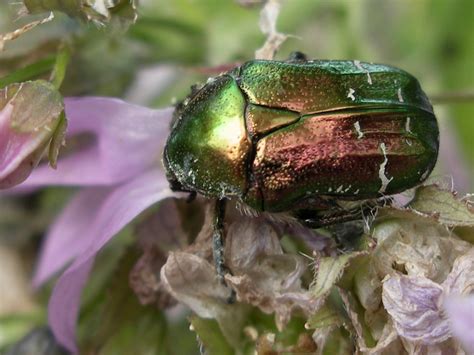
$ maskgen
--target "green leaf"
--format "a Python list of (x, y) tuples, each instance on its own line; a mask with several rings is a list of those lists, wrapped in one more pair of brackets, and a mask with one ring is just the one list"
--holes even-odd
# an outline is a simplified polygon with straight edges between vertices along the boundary
[(436, 185), (430, 185), (428, 186), (422, 186), (417, 189), (414, 200), (410, 203), (409, 208), (424, 215), (435, 217), (439, 223), (446, 225), (455, 227), (466, 226), (474, 226), (474, 210), (467, 200), (460, 200), (453, 192), (441, 189)]
[(342, 325), (344, 321), (344, 319), (341, 315), (330, 302), (326, 302), (317, 312), (308, 319), (306, 327), (310, 329), (314, 329), (330, 327), (334, 326), (338, 327)]
[(38, 312), (35, 312), (23, 314), (9, 315), (5, 315), (0, 317), (0, 351), (5, 349), (8, 346), (16, 342), (17, 341), (34, 326), (40, 325), (45, 322), (45, 314), (42, 310)]
[(322, 352), (323, 355), (347, 355), (354, 354), (354, 347), (350, 335), (344, 328), (340, 327), (334, 329), (328, 334), (327, 339), (324, 345)]
[(307, 321), (306, 327), (310, 329), (315, 329), (313, 336), (319, 348), (322, 349), (320, 353), (325, 354), (352, 354), (354, 349), (353, 338), (353, 329), (350, 323), (351, 322), (342, 299), (340, 289), (335, 287), (331, 291), (323, 306), (312, 316)]
[(360, 351), (366, 351), (367, 349), (375, 346), (376, 342), (371, 333), (370, 330), (365, 321), (364, 310), (360, 304), (352, 294), (352, 293), (345, 290), (339, 288), (339, 293), (344, 305), (347, 315), (351, 322), (351, 326), (346, 328), (350, 331), (353, 332), (358, 344)]
[(69, 46), (64, 43), (60, 48), (56, 56), (56, 58), (52, 73), (51, 74), (50, 80), (55, 87), (59, 90), (64, 79), (66, 74), (67, 67), (70, 61), (71, 57), (71, 50)]
[(57, 164), (57, 160), (61, 146), (64, 144), (66, 133), (67, 126), (67, 122), (64, 110), (61, 114), (58, 124), (55, 130), (50, 143), (48, 153), (48, 159), (51, 167), (56, 168)]
[(226, 340), (226, 339), (222, 333), (218, 324), (216, 320), (201, 318), (197, 316), (192, 316), (190, 320), (192, 327), (198, 336), (204, 348), (209, 355), (227, 355), (225, 354), (233, 355), (234, 352), (231, 346)]
[(11, 84), (18, 83), (30, 80), (36, 79), (41, 76), (51, 71), (54, 66), (56, 61), (55, 56), (50, 56), (24, 67), (16, 70), (0, 79), (0, 89), (1, 89)]
[(382, 284), (377, 274), (375, 266), (371, 258), (367, 256), (363, 261), (359, 263), (355, 269), (353, 287), (354, 293), (363, 307), (367, 310), (371, 311), (375, 311), (379, 308), (381, 301)]
[(344, 271), (351, 262), (353, 260), (367, 254), (364, 252), (353, 252), (348, 254), (343, 254), (336, 257), (322, 257), (319, 261), (315, 282), (310, 289), (310, 291), (314, 298), (319, 298), (326, 297), (336, 283), (340, 280), (343, 275)]

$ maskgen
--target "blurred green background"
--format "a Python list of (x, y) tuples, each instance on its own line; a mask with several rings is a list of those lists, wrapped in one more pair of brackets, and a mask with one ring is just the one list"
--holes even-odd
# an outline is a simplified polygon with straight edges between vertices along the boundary
[[(48, 76), (60, 45), (66, 44), (71, 50), (71, 57), (62, 91), (64, 95), (96, 95), (115, 96), (144, 105), (155, 107), (168, 106), (188, 95), (190, 86), (218, 73), (220, 67), (252, 59), (256, 50), (264, 44), (265, 37), (258, 28), (260, 5), (244, 6), (244, 1), (218, 0), (142, 0), (138, 6), (138, 21), (127, 30), (118, 25), (104, 27), (74, 19), (58, 12), (54, 20), (7, 44), (0, 54), (0, 87), (12, 82)], [(442, 134), (440, 163), (433, 178), (448, 184), (452, 175), (462, 192), (474, 190), (474, 100), (457, 102), (459, 94), (474, 94), (474, 0), (288, 0), (283, 2), (278, 20), (278, 31), (291, 35), (278, 52), (276, 59), (284, 59), (294, 50), (304, 51), (310, 58), (327, 59), (358, 59), (362, 61), (385, 63), (402, 68), (418, 78), (427, 94), (441, 103), (434, 106), (441, 125)], [(64, 200), (64, 193), (41, 196), (26, 208), (2, 201), (0, 209), (0, 245), (7, 245), (23, 260), (16, 266), (22, 290), (29, 295), (28, 280), (38, 242), (34, 237), (40, 235)], [(28, 326), (44, 319), (44, 311), (37, 308), (38, 300), (25, 295), (25, 301), (18, 305), (0, 307), (0, 349), (19, 336)], [(0, 33), (11, 31), (34, 19), (43, 18), (44, 14), (17, 19), (20, 1), (3, 1), (0, 5)], [(13, 316), (17, 311), (24, 316), (19, 320)], [(46, 295), (38, 301), (45, 304)], [(445, 132), (449, 137), (443, 142)], [(14, 221), (20, 221), (21, 229)], [(24, 222), (26, 214), (31, 217)]]

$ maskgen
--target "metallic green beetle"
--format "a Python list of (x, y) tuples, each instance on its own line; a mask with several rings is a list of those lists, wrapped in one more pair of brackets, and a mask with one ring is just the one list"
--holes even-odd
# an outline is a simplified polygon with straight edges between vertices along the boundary
[(201, 88), (190, 95), (176, 110), (176, 116), (164, 151), (164, 162), (172, 189), (197, 193), (219, 200), (216, 215), (223, 216), (223, 199), (235, 197), (256, 211), (289, 212), (311, 227), (322, 226), (360, 216), (360, 206), (348, 209), (348, 205), (360, 204), (404, 191), (421, 183), (428, 177), (436, 162), (439, 144), (439, 131), (432, 107), (416, 79), (404, 71), (390, 66), (353, 61), (308, 60), (299, 52), (286, 61), (253, 60), (210, 80)]

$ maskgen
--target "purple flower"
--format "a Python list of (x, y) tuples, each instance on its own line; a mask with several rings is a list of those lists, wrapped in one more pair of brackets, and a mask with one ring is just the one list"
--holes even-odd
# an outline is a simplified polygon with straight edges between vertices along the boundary
[(450, 334), (448, 321), (443, 315), (441, 311), (441, 301), (443, 293), (443, 288), (434, 282), (426, 278), (420, 277), (410, 277), (403, 275), (394, 275), (387, 277), (383, 284), (383, 292), (382, 297), (385, 308), (394, 321), (398, 334), (410, 340), (421, 342), (425, 344), (433, 344), (441, 342), (449, 338)]
[(58, 279), (49, 303), (49, 323), (58, 341), (73, 353), (77, 352), (75, 341), (75, 326), (79, 308), (81, 292), (93, 265), (95, 256), (108, 241), (147, 207), (174, 194), (169, 188), (160, 160), (172, 114), (172, 108), (155, 110), (129, 104), (117, 99), (91, 97), (65, 100), (65, 108), (69, 123), (68, 137), (72, 143), (74, 136), (88, 137), (86, 144), (58, 161), (58, 169), (54, 171), (43, 165), (38, 167), (25, 182), (14, 190), (19, 191), (51, 185), (83, 186), (59, 216), (48, 232), (34, 276), (34, 284), (38, 286), (59, 271), (68, 263), (73, 262)]
[(384, 306), (392, 319), (399, 335), (406, 339), (427, 345), (434, 345), (444, 341), (453, 335), (459, 339), (469, 354), (474, 350), (474, 336), (472, 330), (474, 326), (474, 299), (472, 293), (474, 282), (474, 247), (456, 259), (450, 272), (441, 285), (423, 276), (410, 276), (394, 274), (386, 277), (383, 283), (383, 292), (382, 297)]
[(466, 352), (470, 354), (474, 352), (474, 337), (473, 333), (474, 325), (474, 295), (463, 297), (457, 295), (447, 299), (444, 304), (451, 326), (452, 332), (460, 341), (463, 345)]

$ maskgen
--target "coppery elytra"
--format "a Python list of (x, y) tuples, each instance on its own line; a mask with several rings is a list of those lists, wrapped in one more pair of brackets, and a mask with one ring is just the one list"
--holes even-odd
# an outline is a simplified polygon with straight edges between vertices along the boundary
[(302, 54), (297, 52), (286, 61), (253, 60), (210, 80), (200, 88), (195, 88), (190, 96), (178, 106), (165, 149), (163, 160), (172, 190), (187, 191), (194, 195), (198, 193), (216, 200), (213, 243), (214, 258), (219, 279), (224, 281), (223, 242), (223, 219), (226, 199), (235, 198), (257, 212), (284, 212), (293, 216), (309, 227), (315, 228), (360, 218), (364, 207), (376, 204), (387, 196), (402, 192), (424, 182), (436, 163), (439, 144), (439, 131), (432, 107), (416, 79), (405, 71), (389, 66), (356, 61), (309, 60)]

